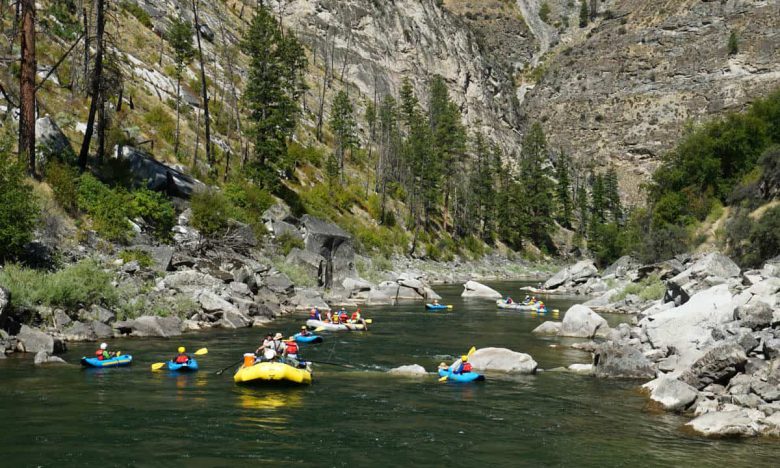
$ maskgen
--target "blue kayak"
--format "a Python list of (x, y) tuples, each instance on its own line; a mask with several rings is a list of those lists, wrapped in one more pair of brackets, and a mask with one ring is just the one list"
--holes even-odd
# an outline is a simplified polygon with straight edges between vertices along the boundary
[(168, 370), (175, 371), (180, 371), (184, 372), (189, 371), (193, 372), (198, 370), (199, 368), (197, 361), (193, 358), (186, 362), (187, 363), (178, 364), (172, 361), (167, 361), (167, 366)]
[(101, 368), (127, 366), (131, 364), (133, 359), (131, 355), (121, 355), (108, 359), (99, 360), (95, 357), (82, 357), (81, 364), (86, 367)]
[(485, 379), (484, 375), (473, 372), (469, 372), (461, 374), (457, 374), (453, 373), (448, 369), (440, 369), (438, 373), (440, 377), (448, 376), (448, 381), (463, 382), (484, 381)]
[(429, 303), (425, 305), (425, 306), (427, 310), (445, 310), (450, 308), (450, 306), (442, 304), (431, 304)]
[(294, 335), (295, 341), (301, 343), (321, 343), (324, 339), (320, 336), (312, 334), (304, 336), (299, 333)]

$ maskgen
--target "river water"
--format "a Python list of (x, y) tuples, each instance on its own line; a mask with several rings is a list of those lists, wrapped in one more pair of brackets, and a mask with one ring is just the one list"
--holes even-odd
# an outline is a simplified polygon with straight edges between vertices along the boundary
[[(325, 343), (302, 348), (304, 356), (314, 360), (351, 363), (360, 370), (316, 365), (313, 385), (299, 388), (247, 388), (234, 385), (231, 371), (218, 376), (213, 372), (241, 358), (242, 352), (254, 350), (265, 330), (208, 331), (170, 340), (115, 339), (110, 345), (134, 355), (133, 367), (85, 371), (76, 366), (35, 368), (31, 356), (16, 355), (0, 362), (0, 466), (242, 466), (262, 462), (283, 462), (298, 466), (475, 466), (482, 464), (506, 466), (777, 466), (780, 444), (777, 440), (708, 440), (681, 431), (686, 418), (649, 409), (635, 381), (607, 381), (560, 372), (514, 377), (488, 375), (487, 382), (470, 384), (439, 383), (435, 377), (420, 379), (391, 377), (382, 372), (399, 365), (419, 363), (432, 372), (440, 362), (466, 352), (473, 345), (506, 347), (531, 354), (544, 370), (590, 360), (588, 353), (551, 345), (568, 343), (562, 339), (533, 337), (529, 331), (552, 316), (540, 317), (525, 313), (497, 311), (492, 301), (460, 299), (461, 287), (445, 286), (436, 289), (455, 307), (452, 313), (425, 313), (420, 303), (365, 309), (364, 315), (375, 320), (369, 333), (325, 334)], [(180, 344), (191, 350), (206, 346), (211, 352), (200, 360), (201, 371), (191, 376), (149, 371), (149, 365), (173, 354)], [(303, 323), (304, 314), (273, 321), (268, 330), (292, 334)], [(73, 345), (64, 358), (73, 364), (95, 348), (91, 345)], [(496, 288), (520, 298), (519, 283), (493, 283)], [(572, 301), (550, 299), (547, 304), (564, 312)], [(624, 317), (606, 317), (614, 325)]]

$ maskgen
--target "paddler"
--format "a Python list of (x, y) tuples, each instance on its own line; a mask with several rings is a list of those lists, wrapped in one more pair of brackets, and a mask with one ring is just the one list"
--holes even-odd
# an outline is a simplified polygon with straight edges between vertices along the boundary
[(265, 338), (261, 346), (256, 349), (255, 354), (258, 355), (262, 356), (263, 355), (263, 351), (267, 349), (273, 349), (273, 335), (272, 333), (268, 333)]
[(183, 364), (187, 363), (191, 359), (190, 355), (186, 354), (186, 350), (185, 347), (179, 347), (178, 349), (178, 353), (177, 355), (172, 361), (177, 364)]
[(104, 360), (111, 359), (112, 357), (119, 356), (119, 352), (112, 353), (108, 351), (108, 344), (104, 342), (100, 344), (99, 349), (95, 351), (95, 355), (97, 359), (101, 361)]
[(318, 308), (312, 308), (310, 312), (310, 319), (320, 321), (321, 319), (321, 314)]
[(368, 331), (368, 327), (366, 322), (362, 317), (360, 309), (358, 308), (351, 316), (351, 323), (360, 324), (364, 325), (363, 326), (364, 330)]
[(295, 367), (299, 366), (298, 365), (298, 346), (294, 338), (291, 335), (285, 343), (284, 341), (285, 347), (283, 354), (284, 359), (290, 361), (289, 364)]
[(472, 365), (468, 361), (469, 358), (468, 355), (462, 355), (461, 358), (461, 362), (457, 369), (452, 372), (455, 374), (462, 374), (472, 372)]
[(302, 327), (301, 325), (301, 330), (299, 333), (300, 336), (308, 336), (312, 335), (312, 334), (304, 324)]
[(343, 307), (342, 307), (339, 313), (339, 321), (342, 323), (347, 323), (349, 317), (347, 312), (345, 308)]

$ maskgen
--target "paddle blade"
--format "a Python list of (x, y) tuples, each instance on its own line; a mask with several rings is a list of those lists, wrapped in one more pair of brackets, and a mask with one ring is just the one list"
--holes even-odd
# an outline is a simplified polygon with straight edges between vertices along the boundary
[(365, 322), (368, 324), (372, 324), (373, 322), (373, 320), (371, 319), (365, 319)]
[(151, 365), (151, 370), (154, 371), (160, 370), (160, 369), (166, 365), (166, 363), (162, 362), (158, 363), (155, 363)]
[(449, 377), (445, 375), (438, 379), (439, 382), (446, 382), (448, 378)]
[(468, 350), (467, 356), (471, 357), (471, 356), (476, 350), (476, 349), (473, 345), (469, 351)]
[(447, 305), (447, 309), (450, 310), (452, 310), (453, 309), (453, 305)]
[(208, 354), (208, 349), (206, 348), (203, 348), (199, 349), (192, 354), (199, 356), (200, 356)]
[(319, 327), (318, 327), (313, 331), (316, 332), (320, 332), (325, 330), (325, 327), (321, 326)]

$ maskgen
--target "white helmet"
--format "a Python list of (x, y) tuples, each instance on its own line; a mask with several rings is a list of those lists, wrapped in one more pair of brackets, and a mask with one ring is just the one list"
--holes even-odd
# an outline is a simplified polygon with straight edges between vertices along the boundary
[(102, 350), (106, 350), (107, 348), (107, 343), (101, 343), (100, 345), (100, 349)]
[(264, 351), (264, 355), (265, 359), (270, 360), (271, 360), (276, 357), (276, 352), (272, 349), (267, 349)]

